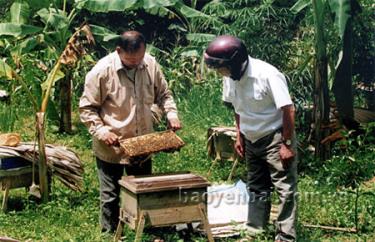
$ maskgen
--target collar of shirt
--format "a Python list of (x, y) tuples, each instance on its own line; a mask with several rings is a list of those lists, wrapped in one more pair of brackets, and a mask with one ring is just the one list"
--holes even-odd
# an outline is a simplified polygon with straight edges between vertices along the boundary
[(256, 70), (254, 68), (254, 64), (253, 57), (252, 59), (249, 55), (248, 58), (248, 63), (249, 63), (245, 71), (240, 80), (241, 81), (242, 81), (249, 78), (256, 78)]
[[(115, 70), (118, 71), (122, 69), (126, 70), (125, 69), (125, 68), (121, 61), (120, 57), (116, 51), (114, 53), (115, 59), (114, 57), (114, 62)], [(136, 69), (145, 69), (143, 68), (147, 67), (147, 63), (143, 59), (139, 65), (138, 65)]]

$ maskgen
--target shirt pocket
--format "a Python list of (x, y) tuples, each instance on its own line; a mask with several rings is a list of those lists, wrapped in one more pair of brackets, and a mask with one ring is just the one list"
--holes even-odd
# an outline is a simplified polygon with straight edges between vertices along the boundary
[(264, 111), (265, 107), (266, 97), (267, 99), (267, 93), (266, 91), (259, 88), (254, 87), (253, 91), (248, 97), (248, 102), (250, 107), (250, 111), (255, 113), (259, 113), (263, 111)]

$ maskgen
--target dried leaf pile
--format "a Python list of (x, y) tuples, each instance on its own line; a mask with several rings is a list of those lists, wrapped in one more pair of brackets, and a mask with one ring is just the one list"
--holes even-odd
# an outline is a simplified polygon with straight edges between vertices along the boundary
[[(75, 191), (82, 191), (83, 171), (84, 171), (82, 163), (76, 154), (72, 151), (62, 146), (58, 146), (47, 144), (46, 148), (47, 166), (49, 171), (54, 175), (66, 186), (71, 189)], [(36, 145), (34, 151), (34, 143), (22, 143), (15, 147), (4, 146), (0, 146), (0, 158), (17, 157), (21, 157), (25, 159), (38, 165), (39, 159), (38, 147)]]
[(176, 150), (180, 148), (186, 144), (172, 131), (168, 130), (163, 132), (157, 132), (136, 137), (132, 138), (126, 139), (120, 142), (120, 144), (124, 151), (125, 156), (130, 157), (135, 157), (144, 155), (148, 155), (154, 153), (162, 151), (171, 151)]

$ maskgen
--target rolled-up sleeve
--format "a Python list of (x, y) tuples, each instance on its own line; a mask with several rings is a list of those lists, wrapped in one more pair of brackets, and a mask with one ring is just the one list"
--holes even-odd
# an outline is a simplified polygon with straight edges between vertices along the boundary
[(282, 73), (276, 72), (278, 73), (273, 73), (273, 74), (268, 80), (269, 87), (271, 91), (272, 97), (275, 103), (276, 108), (279, 109), (282, 107), (293, 104), (289, 93), (288, 88), (287, 82), (284, 75)]
[(88, 128), (89, 133), (99, 139), (101, 139), (104, 134), (111, 130), (110, 126), (106, 126), (100, 116), (100, 107), (103, 103), (106, 97), (106, 88), (105, 84), (108, 77), (105, 75), (103, 75), (94, 69), (87, 74), (85, 80), (84, 90), (82, 95), (80, 99), (79, 105), (80, 119)]
[(170, 119), (176, 118), (178, 117), (177, 108), (173, 98), (172, 93), (168, 87), (168, 84), (158, 64), (156, 64), (154, 73), (155, 73), (154, 79), (155, 81), (155, 87), (156, 103), (162, 110), (162, 111), (166, 113), (168, 121)]

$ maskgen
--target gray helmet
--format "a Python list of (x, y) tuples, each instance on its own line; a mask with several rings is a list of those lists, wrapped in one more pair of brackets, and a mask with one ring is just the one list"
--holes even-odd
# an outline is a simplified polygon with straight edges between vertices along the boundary
[(235, 80), (239, 80), (244, 72), (243, 64), (247, 63), (248, 57), (247, 49), (243, 42), (239, 39), (233, 36), (227, 35), (217, 36), (212, 42), (210, 42), (204, 54), (204, 58), (205, 62), (209, 68), (214, 68), (227, 67), (231, 72), (231, 77)]

